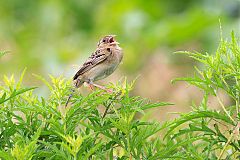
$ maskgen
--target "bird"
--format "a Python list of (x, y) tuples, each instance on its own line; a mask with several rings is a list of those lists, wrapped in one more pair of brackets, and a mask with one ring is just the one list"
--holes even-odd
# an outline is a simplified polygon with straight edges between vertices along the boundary
[[(117, 68), (118, 66), (121, 62), (123, 58), (123, 53), (122, 48), (118, 45), (121, 43), (119, 43), (115, 40), (116, 35), (107, 35), (102, 38), (101, 38), (97, 44), (97, 48), (96, 49), (85, 62), (76, 73), (73, 78), (73, 83), (75, 88), (78, 88), (82, 86), (85, 82), (89, 85), (92, 90), (94, 86), (104, 90), (109, 91), (102, 86), (94, 83), (94, 82), (105, 78), (112, 74)], [(66, 105), (67, 105), (69, 100), (72, 96), (71, 94), (69, 97)]]

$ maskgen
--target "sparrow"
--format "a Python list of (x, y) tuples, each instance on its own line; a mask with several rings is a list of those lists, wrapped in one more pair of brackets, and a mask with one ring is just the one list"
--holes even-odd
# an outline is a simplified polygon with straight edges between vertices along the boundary
[[(122, 49), (119, 45), (115, 38), (115, 35), (106, 35), (98, 42), (97, 47), (96, 49), (80, 68), (74, 76), (73, 78), (74, 86), (77, 88), (81, 87), (85, 82), (89, 85), (92, 90), (93, 86), (106, 90), (104, 87), (93, 83), (95, 82), (95, 81), (103, 79), (107, 77), (113, 73), (121, 62), (123, 57), (123, 53)], [(68, 100), (69, 101), (70, 97)]]
[(80, 68), (74, 76), (73, 79), (76, 88), (79, 88), (85, 82), (89, 84), (91, 86), (95, 86), (100, 87), (92, 82), (106, 78), (114, 72), (122, 60), (123, 56), (123, 54), (122, 50), (119, 46), (119, 43), (114, 39), (115, 35), (108, 35), (106, 36), (105, 36), (99, 41), (97, 45), (97, 49), (91, 55)]

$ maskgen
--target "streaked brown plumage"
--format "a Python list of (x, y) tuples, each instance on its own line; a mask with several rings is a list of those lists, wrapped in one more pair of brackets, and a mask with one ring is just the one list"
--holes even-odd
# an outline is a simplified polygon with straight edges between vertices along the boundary
[[(88, 83), (89, 84), (92, 89), (94, 87), (93, 86), (109, 91), (102, 86), (93, 83), (93, 82), (98, 80), (103, 79), (112, 74), (116, 69), (122, 60), (123, 56), (123, 54), (122, 50), (114, 38), (116, 36), (112, 35), (109, 35), (105, 36), (99, 41), (97, 45), (97, 49), (95, 51), (86, 61), (80, 68), (77, 73), (73, 76), (74, 86), (77, 88), (81, 87), (84, 82)], [(69, 102), (69, 101), (73, 95), (74, 89), (73, 89), (71, 94), (69, 96), (65, 105), (66, 108)]]
[(73, 78), (75, 86), (75, 87), (79, 87), (85, 82), (89, 84), (89, 85), (93, 85), (98, 87), (100, 85), (96, 85), (92, 82), (102, 79), (103, 79), (110, 75), (115, 71), (122, 59), (123, 55), (122, 49), (118, 46), (119, 43), (115, 41), (114, 37), (116, 37), (113, 35), (107, 35), (100, 40), (95, 51), (80, 68)]

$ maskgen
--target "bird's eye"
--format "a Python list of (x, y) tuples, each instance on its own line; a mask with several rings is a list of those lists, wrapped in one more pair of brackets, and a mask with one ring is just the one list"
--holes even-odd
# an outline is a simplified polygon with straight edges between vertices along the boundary
[(101, 41), (105, 43), (107, 41), (104, 39)]

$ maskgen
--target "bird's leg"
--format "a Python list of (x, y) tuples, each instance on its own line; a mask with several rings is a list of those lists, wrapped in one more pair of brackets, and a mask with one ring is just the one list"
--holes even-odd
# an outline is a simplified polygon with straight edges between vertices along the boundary
[(109, 90), (107, 89), (103, 86), (96, 84), (91, 81), (88, 82), (88, 83), (90, 86), (91, 89), (93, 86), (99, 88), (108, 92), (108, 93), (112, 93), (112, 90)]
[(93, 83), (87, 82), (87, 87), (89, 87), (92, 91), (94, 88), (95, 87), (91, 84)]
[(107, 91), (108, 93), (112, 93), (112, 90), (107, 89), (103, 86), (96, 84), (92, 83), (92, 85), (103, 90)]
[(85, 86), (89, 87), (91, 90), (94, 90), (94, 86), (91, 80), (89, 78), (88, 80), (84, 82)]
[(103, 86), (96, 84), (92, 83), (92, 85), (103, 90), (107, 89)]
[(94, 85), (90, 83), (89, 84), (89, 88), (92, 90), (94, 90)]

